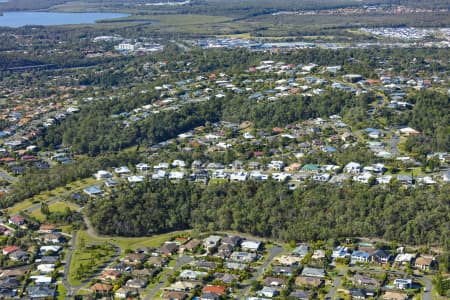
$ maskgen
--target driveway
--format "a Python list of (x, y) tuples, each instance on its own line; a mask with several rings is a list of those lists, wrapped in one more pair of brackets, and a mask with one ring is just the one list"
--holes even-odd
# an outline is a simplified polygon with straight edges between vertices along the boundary
[[(251, 278), (251, 282), (256, 281), (263, 273), (272, 261), (276, 256), (283, 252), (283, 248), (277, 246), (270, 249), (269, 250), (269, 255), (267, 259), (264, 263), (265, 264), (261, 265)], [(245, 295), (248, 291), (251, 285), (252, 284), (249, 284), (243, 288), (237, 298), (238, 299), (244, 299)]]
[(428, 276), (423, 276), (423, 279), (425, 283), (425, 290), (423, 294), (422, 300), (433, 300), (431, 292), (432, 292), (432, 281), (430, 277)]

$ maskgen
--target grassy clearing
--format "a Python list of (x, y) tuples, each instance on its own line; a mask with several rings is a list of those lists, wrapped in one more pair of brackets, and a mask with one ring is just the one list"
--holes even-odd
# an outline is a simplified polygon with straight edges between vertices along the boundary
[(187, 231), (183, 231), (157, 235), (150, 237), (129, 238), (117, 237), (109, 238), (110, 241), (123, 249), (131, 249), (133, 250), (137, 248), (144, 247), (158, 247), (165, 242), (174, 238), (181, 234), (190, 233), (188, 229)]
[(58, 284), (57, 287), (57, 298), (58, 300), (62, 300), (66, 298), (67, 291), (64, 286), (63, 284)]
[(30, 198), (18, 203), (11, 207), (6, 210), (9, 215), (14, 215), (20, 213), (18, 212), (24, 211), (41, 202), (45, 202), (50, 200), (53, 198), (64, 198), (69, 196), (72, 192), (80, 190), (91, 185), (93, 185), (98, 182), (93, 178), (86, 178), (70, 183), (65, 186), (56, 188), (50, 191), (46, 191), (34, 196), (35, 197)]
[(158, 247), (165, 242), (174, 238), (181, 235), (190, 234), (190, 229), (185, 231), (179, 231), (157, 235), (149, 237), (135, 237), (137, 238), (129, 237), (102, 237), (96, 238), (92, 237), (85, 231), (79, 231), (77, 238), (84, 238), (86, 244), (93, 243), (101, 243), (107, 241), (116, 245), (124, 250), (127, 249), (135, 250), (136, 248), (145, 247)]
[[(155, 20), (159, 22), (155, 25), (170, 25), (174, 26), (187, 25), (196, 25), (216, 23), (225, 22), (231, 20), (230, 18), (221, 16), (214, 16), (191, 14), (176, 14), (174, 15), (156, 15), (140, 16), (138, 17), (134, 16), (129, 18), (136, 20)], [(124, 18), (125, 21), (128, 18)]]
[[(54, 203), (53, 203), (48, 206), (51, 213), (52, 212), (64, 212), (66, 208), (68, 208), (72, 210), (77, 210), (78, 208), (75, 204), (68, 202), (56, 202)], [(45, 216), (42, 213), (40, 209), (39, 209), (32, 212), (31, 215), (40, 221), (44, 221), (45, 220)]]
[(87, 239), (88, 235), (81, 232), (77, 235), (77, 239), (75, 243), (76, 249), (73, 253), (72, 259), (70, 263), (70, 272), (68, 278), (69, 283), (72, 285), (78, 285), (82, 284), (82, 281), (89, 278), (96, 270), (104, 265), (111, 257), (114, 253), (114, 249), (106, 244), (106, 241), (103, 241), (104, 244), (93, 245), (91, 241)]

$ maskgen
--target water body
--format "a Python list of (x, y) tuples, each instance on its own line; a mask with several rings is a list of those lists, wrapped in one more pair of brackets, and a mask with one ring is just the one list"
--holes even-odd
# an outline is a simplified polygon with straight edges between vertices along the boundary
[(57, 25), (80, 24), (92, 24), (99, 20), (119, 18), (130, 16), (128, 14), (114, 13), (66, 13), (44, 12), (4, 12), (0, 17), (0, 27), (19, 27), (29, 25), (39, 25), (46, 26)]

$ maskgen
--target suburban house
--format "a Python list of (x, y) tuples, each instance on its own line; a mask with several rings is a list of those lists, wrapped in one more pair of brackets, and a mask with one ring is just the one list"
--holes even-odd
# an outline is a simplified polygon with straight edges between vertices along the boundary
[(283, 255), (279, 257), (274, 258), (276, 259), (274, 260), (281, 265), (285, 266), (289, 266), (298, 265), (302, 258), (298, 257), (299, 256), (287, 255)]
[(332, 258), (344, 258), (351, 255), (350, 254), (348, 251), (348, 248), (343, 246), (337, 246), (337, 247), (333, 249), (332, 256)]
[(209, 293), (219, 296), (220, 299), (220, 296), (225, 294), (226, 290), (225, 286), (219, 285), (207, 285), (202, 289), (202, 293), (205, 294)]
[(189, 295), (185, 292), (169, 291), (164, 291), (163, 294), (162, 298), (165, 300), (185, 300), (188, 296)]
[(57, 296), (56, 295), (56, 290), (55, 288), (51, 288), (47, 286), (35, 285), (37, 286), (31, 286), (27, 287), (27, 291), (29, 299), (52, 299)]
[(218, 246), (220, 241), (221, 241), (222, 237), (221, 236), (211, 235), (204, 240), (203, 245), (205, 249), (210, 249)]
[(374, 252), (370, 253), (369, 257), (369, 261), (371, 262), (380, 264), (384, 264), (388, 263), (391, 257), (391, 255), (383, 250), (375, 250)]
[(270, 277), (266, 277), (264, 280), (264, 284), (267, 286), (280, 287), (285, 287), (286, 285), (287, 279), (285, 278)]
[(230, 259), (231, 261), (247, 263), (254, 262), (252, 261), (256, 260), (257, 256), (255, 253), (245, 252), (240, 252), (236, 251), (231, 254)]
[(232, 245), (228, 244), (223, 244), (218, 247), (218, 251), (217, 256), (224, 258), (226, 258), (230, 256), (234, 250), (234, 247)]
[(179, 249), (181, 253), (184, 253), (185, 251), (189, 251), (191, 252), (198, 248), (201, 244), (201, 241), (197, 239), (193, 239), (191, 240), (190, 240), (186, 243), (182, 245), (181, 245)]
[(65, 237), (60, 234), (52, 233), (51, 233), (43, 236), (42, 239), (45, 243), (51, 244), (55, 244), (64, 243), (65, 241)]
[(103, 281), (107, 280), (114, 281), (118, 280), (121, 276), (121, 274), (119, 271), (107, 269), (103, 271), (103, 272), (99, 277), (99, 279)]
[(301, 258), (305, 257), (308, 254), (309, 250), (309, 246), (307, 245), (299, 245), (298, 247), (293, 250), (292, 255), (297, 256)]
[(91, 292), (95, 294), (106, 295), (107, 295), (112, 292), (113, 286), (108, 284), (98, 283), (96, 283), (90, 287)]
[(397, 255), (395, 259), (395, 263), (402, 265), (409, 264), (413, 261), (412, 260), (417, 256), (415, 254), (405, 253), (401, 253)]
[(159, 256), (151, 256), (147, 261), (147, 263), (154, 266), (158, 268), (160, 268), (166, 265), (167, 263), (167, 258), (166, 258)]
[(403, 279), (399, 278), (394, 280), (394, 285), (399, 289), (408, 289), (412, 287), (412, 283), (413, 283), (411, 279)]
[(124, 263), (130, 265), (137, 265), (142, 264), (145, 262), (145, 258), (146, 258), (144, 254), (136, 253), (129, 253), (128, 256), (127, 254), (123, 260)]
[(125, 286), (129, 288), (139, 289), (140, 288), (144, 288), (146, 286), (148, 282), (146, 280), (142, 279), (132, 279), (127, 281)]
[(92, 186), (84, 189), (83, 190), (84, 193), (90, 196), (95, 196), (102, 195), (104, 193), (103, 190), (96, 186)]
[(25, 224), (25, 219), (23, 217), (16, 215), (12, 217), (8, 220), (9, 225), (10, 224), (14, 224), (12, 225), (20, 226)]
[(266, 297), (271, 298), (276, 296), (279, 295), (279, 291), (277, 289), (270, 287), (265, 286), (262, 290), (258, 291), (257, 294), (262, 297)]
[(352, 263), (359, 262), (368, 262), (369, 260), (369, 253), (364, 251), (356, 251), (352, 253), (351, 257), (351, 261)]
[(29, 260), (30, 256), (28, 252), (19, 249), (19, 250), (13, 252), (9, 254), (9, 258), (13, 261), (21, 261), (26, 262)]
[(164, 290), (171, 291), (186, 292), (201, 286), (201, 282), (195, 281), (177, 281)]
[(371, 277), (365, 276), (359, 274), (355, 274), (350, 280), (353, 284), (357, 286), (361, 286), (373, 288), (379, 287), (381, 283), (380, 282), (379, 280)]
[(179, 246), (177, 243), (173, 242), (166, 242), (159, 248), (158, 252), (165, 256), (169, 256), (177, 252), (179, 247)]
[(249, 251), (254, 252), (258, 251), (261, 245), (261, 242), (257, 241), (252, 241), (246, 240), (241, 243), (241, 248), (245, 251)]
[(2, 251), (3, 255), (7, 256), (8, 255), (20, 249), (20, 247), (16, 246), (7, 246), (5, 247), (4, 247)]
[(44, 224), (40, 226), (38, 233), (45, 234), (53, 233), (55, 230), (56, 229), (55, 226), (51, 225), (46, 225)]
[(289, 299), (305, 300), (309, 300), (310, 298), (310, 294), (309, 296), (308, 292), (301, 290), (293, 290), (289, 295)]
[(324, 269), (320, 269), (316, 268), (305, 267), (302, 271), (302, 276), (307, 276), (311, 277), (324, 278), (326, 274), (325, 270)]
[(289, 277), (293, 275), (295, 270), (294, 267), (288, 266), (273, 266), (272, 269), (272, 273), (277, 276), (282, 276)]
[(355, 162), (351, 162), (346, 165), (345, 166), (343, 170), (346, 173), (357, 174), (361, 172), (361, 168), (362, 168), (360, 164)]
[(434, 263), (435, 263), (434, 257), (430, 256), (420, 256), (415, 260), (415, 264), (414, 265), (416, 269), (424, 271), (428, 271), (432, 268)]
[(390, 291), (386, 291), (383, 295), (381, 299), (386, 300), (405, 300), (409, 299), (409, 296), (405, 293)]
[(189, 280), (196, 280), (201, 278), (207, 275), (207, 273), (205, 272), (195, 271), (187, 269), (183, 269), (185, 270), (182, 270), (179, 276), (180, 279)]
[(222, 239), (222, 244), (232, 245), (230, 246), (235, 247), (239, 246), (240, 242), (241, 242), (242, 238), (238, 236), (227, 236)]
[(100, 171), (96, 171), (98, 172), (94, 174), (94, 177), (98, 180), (106, 179), (114, 177), (112, 173), (105, 170), (98, 170)]
[(295, 285), (298, 286), (302, 286), (319, 287), (324, 283), (323, 279), (314, 277), (304, 276), (297, 276), (295, 279)]

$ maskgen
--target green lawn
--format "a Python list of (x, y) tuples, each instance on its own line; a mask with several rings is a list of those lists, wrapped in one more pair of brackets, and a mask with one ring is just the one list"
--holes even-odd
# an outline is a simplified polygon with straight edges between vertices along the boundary
[[(63, 198), (69, 196), (73, 192), (85, 188), (98, 182), (93, 178), (86, 178), (70, 183), (63, 187), (59, 187), (54, 189), (55, 190), (47, 191), (43, 192), (30, 198), (20, 202), (11, 207), (7, 209), (7, 214), (12, 215), (18, 214), (20, 212), (26, 210), (35, 205), (39, 203), (39, 202), (48, 201), (55, 197)], [(57, 209), (57, 207), (54, 208)]]
[[(57, 202), (53, 203), (48, 206), (51, 213), (52, 212), (64, 212), (66, 208), (70, 208), (72, 210), (77, 210), (78, 208), (79, 207), (74, 204), (69, 202)], [(40, 221), (44, 221), (45, 220), (45, 216), (42, 213), (40, 209), (39, 209), (32, 212), (31, 215)]]
[(180, 231), (146, 237), (138, 237), (134, 238), (122, 237), (107, 237), (95, 238), (88, 235), (86, 231), (79, 231), (77, 237), (80, 238), (84, 238), (86, 243), (99, 243), (107, 241), (116, 245), (123, 250), (128, 249), (134, 250), (140, 247), (158, 247), (165, 242), (170, 240), (180, 235), (184, 235), (190, 233), (190, 229), (185, 231)]
[(133, 250), (140, 247), (158, 247), (165, 242), (170, 240), (182, 234), (188, 233), (191, 231), (187, 230), (188, 231), (184, 231), (164, 234), (147, 237), (130, 238), (120, 237), (114, 237), (108, 238), (111, 242), (117, 245), (123, 249), (131, 249)]
[[(73, 251), (73, 255), (70, 264), (70, 272), (68, 278), (69, 283), (72, 285), (78, 285), (82, 284), (82, 281), (89, 278), (96, 270), (104, 265), (111, 257), (114, 253), (114, 249), (110, 247), (107, 249), (95, 249), (90, 247), (91, 245), (96, 243), (96, 241), (86, 239), (89, 237), (84, 231), (80, 231), (77, 237), (76, 244), (76, 250)], [(78, 270), (82, 267), (80, 266), (82, 265), (86, 266), (88, 271), (82, 272), (81, 277), (77, 277)], [(101, 246), (104, 241), (97, 243)]]
[[(70, 266), (69, 283), (73, 285), (80, 285), (83, 278), (76, 278), (77, 271), (80, 267), (81, 264), (87, 265), (93, 260), (95, 263), (93, 269), (95, 269), (102, 265), (112, 256), (113, 252), (99, 249), (95, 250), (90, 250), (86, 247), (92, 244), (102, 244), (106, 242), (112, 243), (118, 246), (123, 250), (128, 249), (135, 249), (139, 247), (159, 247), (162, 243), (182, 234), (190, 233), (189, 229), (186, 231), (182, 231), (158, 235), (150, 237), (131, 238), (109, 237), (96, 238), (92, 237), (85, 231), (77, 231), (76, 249), (73, 254)], [(84, 242), (85, 248), (81, 249), (82, 241)], [(91, 258), (95, 256), (95, 260)]]
[(60, 300), (64, 300), (66, 297), (67, 291), (62, 283), (57, 285), (57, 299)]

